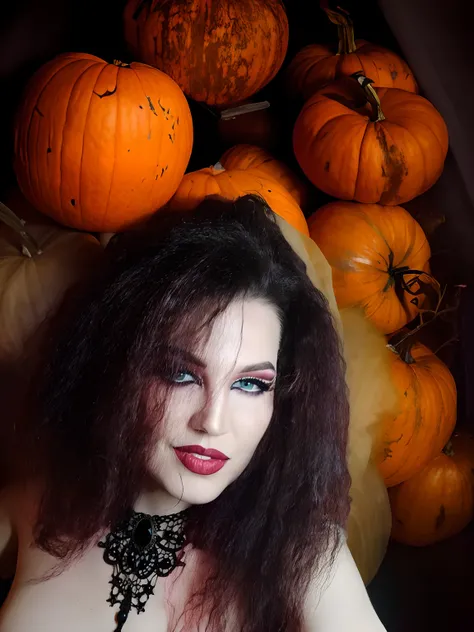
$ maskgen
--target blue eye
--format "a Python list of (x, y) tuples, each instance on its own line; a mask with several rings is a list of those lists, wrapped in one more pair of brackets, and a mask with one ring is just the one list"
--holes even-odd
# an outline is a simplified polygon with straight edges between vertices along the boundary
[(179, 370), (173, 377), (172, 375), (171, 381), (177, 384), (180, 384), (198, 383), (199, 381), (197, 377), (192, 373), (188, 371), (184, 370)]
[(232, 388), (234, 390), (239, 390), (243, 392), (255, 395), (260, 394), (269, 390), (272, 384), (256, 378), (243, 378), (233, 383)]

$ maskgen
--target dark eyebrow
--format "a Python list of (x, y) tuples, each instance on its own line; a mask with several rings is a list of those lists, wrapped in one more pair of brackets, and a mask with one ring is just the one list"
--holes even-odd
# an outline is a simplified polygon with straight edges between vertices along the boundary
[(178, 347), (169, 347), (172, 354), (177, 356), (184, 361), (186, 361), (194, 365), (203, 369), (207, 368), (205, 363), (191, 352), (184, 350)]
[(240, 371), (238, 372), (243, 373), (248, 373), (258, 371), (267, 370), (271, 370), (275, 372), (276, 372), (276, 370), (274, 366), (271, 362), (263, 362), (258, 364), (250, 365), (245, 367)]
[[(194, 365), (203, 369), (207, 369), (207, 365), (199, 358), (192, 353), (178, 347), (171, 347), (170, 351), (184, 361), (190, 362)], [(270, 362), (264, 362), (260, 363), (249, 365), (242, 368), (238, 373), (247, 373), (266, 370), (271, 370), (276, 372), (274, 365)]]

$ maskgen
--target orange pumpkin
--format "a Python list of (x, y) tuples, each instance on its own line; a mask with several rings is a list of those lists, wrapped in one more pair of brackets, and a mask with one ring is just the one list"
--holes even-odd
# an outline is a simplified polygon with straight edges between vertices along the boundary
[[(97, 239), (88, 234), (65, 230), (37, 212), (17, 191), (12, 191), (5, 200), (9, 206), (0, 204), (0, 285), (2, 289), (0, 296), (0, 364), (14, 364), (22, 360), (28, 346), (29, 358), (40, 345), (43, 332), (43, 324), (55, 313), (68, 289), (91, 273), (100, 261), (101, 248)], [(21, 373), (26, 373), (26, 362)]]
[(308, 235), (308, 227), (303, 213), (293, 198), (283, 186), (259, 171), (251, 169), (244, 170), (234, 169), (225, 171), (219, 163), (215, 166), (186, 174), (170, 203), (170, 208), (181, 210), (190, 210), (194, 208), (208, 196), (219, 196), (229, 200), (234, 200), (241, 196), (248, 194), (255, 194), (261, 196), (275, 213), (280, 216), (302, 233)]
[(353, 23), (348, 14), (340, 9), (336, 10), (324, 9), (330, 20), (338, 26), (338, 48), (326, 45), (314, 44), (304, 47), (295, 57), (287, 69), (290, 94), (299, 95), (305, 100), (309, 99), (316, 91), (322, 88), (333, 80), (359, 72), (372, 78), (376, 87), (398, 88), (414, 93), (418, 92), (417, 84), (412, 72), (406, 62), (397, 55), (389, 50), (362, 40), (355, 40)]
[(291, 195), (300, 207), (305, 207), (307, 203), (308, 193), (308, 188), (302, 180), (283, 162), (275, 158), (268, 152), (262, 148), (247, 144), (240, 144), (231, 148), (221, 157), (220, 162), (225, 169), (255, 169), (279, 182)]
[(60, 55), (42, 67), (30, 80), (17, 117), (15, 133), (15, 169), (22, 192), (37, 209), (64, 225), (95, 232), (122, 230), (149, 216), (171, 198), (184, 174), (192, 149), (192, 119), (186, 99), (174, 81), (158, 70), (141, 64), (109, 64), (97, 57), (80, 53)]
[(368, 319), (383, 333), (391, 333), (401, 328), (416, 317), (423, 302), (423, 282), (427, 283), (432, 278), (423, 273), (429, 273), (430, 247), (419, 224), (401, 207), (384, 207), (369, 204), (365, 205), (349, 202), (332, 202), (320, 208), (308, 220), (310, 235), (320, 248), (332, 267), (334, 289), (339, 308), (358, 306), (363, 308)]
[(416, 546), (426, 546), (453, 536), (463, 530), (472, 519), (474, 506), (473, 493), (469, 478), (453, 459), (442, 452), (422, 470), (407, 481), (389, 490), (392, 513), (392, 538), (401, 543)]
[(453, 431), (456, 421), (456, 387), (455, 382), (447, 366), (425, 346), (417, 342), (412, 347), (392, 354), (392, 378), (399, 395), (399, 412), (396, 418), (385, 418), (374, 446), (373, 456), (387, 487), (392, 487), (409, 479), (422, 470), (443, 448)]
[(293, 135), (294, 152), (303, 171), (312, 183), (326, 193), (340, 199), (388, 205), (397, 205), (412, 199), (429, 189), (441, 175), (448, 147), (448, 132), (443, 118), (430, 102), (421, 96), (393, 88), (372, 88), (370, 80), (361, 75), (356, 78), (343, 78), (316, 92), (305, 104), (295, 124)]
[(160, 68), (174, 79), (187, 95), (198, 101), (217, 106), (233, 104), (248, 98), (257, 92), (275, 76), (284, 61), (288, 44), (288, 22), (283, 3), (279, 0), (128, 0), (124, 14), (125, 38), (135, 58)]

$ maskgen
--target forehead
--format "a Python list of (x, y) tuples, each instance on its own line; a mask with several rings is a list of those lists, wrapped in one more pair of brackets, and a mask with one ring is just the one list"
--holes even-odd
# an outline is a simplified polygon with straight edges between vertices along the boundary
[(213, 322), (207, 336), (198, 344), (197, 354), (209, 367), (218, 365), (229, 369), (231, 365), (243, 365), (261, 362), (270, 361), (276, 366), (281, 334), (281, 325), (277, 311), (273, 306), (258, 299), (243, 299), (233, 301)]

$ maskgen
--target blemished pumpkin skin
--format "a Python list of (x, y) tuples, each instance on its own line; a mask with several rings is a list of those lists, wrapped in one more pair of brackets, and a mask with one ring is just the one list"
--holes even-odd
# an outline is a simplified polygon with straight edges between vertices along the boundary
[(426, 546), (446, 539), (455, 535), (464, 529), (472, 519), (474, 506), (473, 493), (470, 481), (464, 470), (457, 465), (454, 459), (442, 453), (429, 462), (424, 469), (402, 484), (389, 490), (392, 513), (392, 538), (401, 543), (414, 546)]
[(332, 267), (334, 289), (339, 308), (359, 306), (365, 310), (366, 317), (383, 333), (391, 333), (400, 329), (417, 316), (424, 299), (423, 294), (415, 296), (405, 289), (407, 284), (413, 283), (409, 291), (416, 292), (419, 286), (416, 279), (421, 277), (426, 283), (430, 277), (418, 273), (429, 273), (430, 247), (422, 229), (409, 213), (399, 206), (385, 207), (377, 205), (348, 202), (332, 202), (318, 209), (308, 220), (310, 235), (320, 248)]
[(155, 66), (170, 75), (189, 97), (212, 106), (230, 105), (247, 99), (264, 87), (277, 73), (283, 62), (287, 51), (289, 30), (287, 16), (281, 0), (128, 0), (124, 13), (125, 39), (135, 58)]
[(305, 100), (309, 99), (315, 92), (336, 79), (359, 72), (372, 78), (376, 87), (398, 88), (409, 92), (418, 93), (417, 83), (407, 63), (393, 52), (383, 47), (375, 45), (363, 40), (355, 40), (353, 23), (345, 12), (336, 10), (324, 9), (331, 22), (338, 25), (338, 42), (336, 46), (330, 46), (318, 44), (308, 45), (298, 52), (288, 67), (287, 71), (289, 91), (293, 96), (299, 96)]
[[(28, 349), (29, 358), (39, 346), (43, 323), (56, 313), (66, 292), (77, 283), (91, 275), (101, 260), (102, 250), (97, 239), (89, 234), (64, 229), (36, 211), (22, 196), (18, 191), (12, 191), (4, 200), (9, 206), (0, 208), (0, 308), (0, 364), (13, 364), (19, 362)], [(4, 220), (12, 222), (10, 209), (25, 222), (23, 226), (16, 221), (16, 230), (5, 224)], [(27, 232), (23, 236), (19, 234), (20, 230)], [(26, 372), (26, 364), (22, 372)]]
[(306, 206), (308, 197), (308, 188), (305, 184), (284, 162), (277, 159), (269, 152), (259, 147), (247, 144), (238, 144), (226, 151), (221, 158), (220, 162), (225, 169), (251, 169), (256, 170), (274, 179), (286, 189), (295, 200), (299, 206), (303, 208)]
[(120, 231), (144, 220), (171, 198), (183, 176), (191, 154), (193, 134), (191, 114), (185, 96), (175, 82), (159, 70), (139, 63), (123, 64), (116, 62), (109, 64), (100, 58), (81, 53), (61, 55), (44, 65), (30, 80), (17, 115), (15, 130), (15, 170), (22, 193), (38, 210), (66, 226), (94, 232)]
[(373, 458), (384, 480), (387, 487), (393, 487), (410, 479), (421, 471), (445, 446), (455, 427), (457, 398), (455, 381), (447, 366), (432, 352), (425, 346), (416, 342), (408, 351), (398, 353), (394, 352), (392, 356), (392, 377), (399, 396), (399, 414), (394, 418), (387, 418), (382, 425), (374, 445)]
[(296, 122), (293, 133), (293, 146), (295, 155), (304, 173), (313, 184), (326, 193), (339, 199), (386, 205), (398, 205), (413, 199), (428, 190), (440, 178), (448, 148), (448, 132), (444, 120), (432, 104), (424, 97), (394, 88), (371, 88), (370, 79), (360, 76), (343, 78), (330, 84), (317, 92), (306, 102)]
[(251, 169), (244, 170), (240, 169), (226, 170), (220, 167), (219, 163), (214, 167), (206, 168), (186, 174), (169, 204), (170, 209), (185, 211), (195, 209), (207, 196), (217, 196), (230, 200), (235, 200), (244, 195), (251, 194), (262, 196), (274, 213), (280, 216), (295, 228), (303, 234), (308, 235), (308, 228), (306, 220), (302, 211), (294, 199), (283, 186), (259, 171)]

